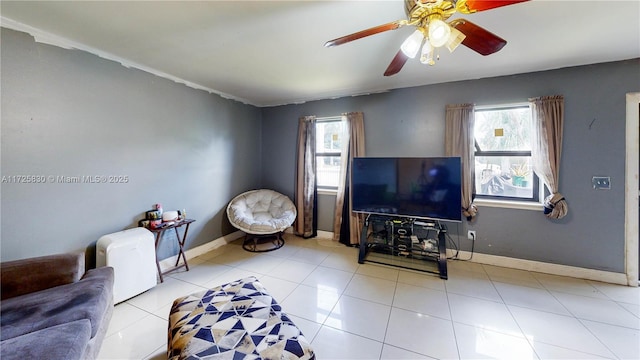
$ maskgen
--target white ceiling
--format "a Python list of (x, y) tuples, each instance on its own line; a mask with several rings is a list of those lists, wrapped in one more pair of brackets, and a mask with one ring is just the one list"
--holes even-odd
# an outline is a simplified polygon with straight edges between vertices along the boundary
[(375, 35), (333, 48), (322, 46), (328, 40), (405, 17), (403, 1), (28, 1), (3, 1), (1, 3), (2, 26), (29, 32), (38, 40), (86, 50), (110, 59), (256, 106), (268, 106), (384, 91), (390, 89), (527, 72), (640, 57), (640, 1), (560, 1), (536, 0), (463, 16), (469, 20), (504, 38), (508, 43), (500, 52), (484, 57), (463, 46), (450, 54), (448, 50), (440, 51), (440, 59), (434, 67), (423, 65), (416, 59), (410, 60), (399, 74), (388, 78), (382, 75), (404, 39), (413, 31), (410, 27)]

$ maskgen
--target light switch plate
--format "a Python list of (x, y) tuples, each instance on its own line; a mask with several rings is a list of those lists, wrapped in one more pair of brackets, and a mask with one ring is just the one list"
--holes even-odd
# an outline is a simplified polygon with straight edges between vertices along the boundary
[(592, 179), (592, 184), (594, 189), (601, 190), (607, 190), (611, 189), (610, 178), (610, 177), (593, 176)]

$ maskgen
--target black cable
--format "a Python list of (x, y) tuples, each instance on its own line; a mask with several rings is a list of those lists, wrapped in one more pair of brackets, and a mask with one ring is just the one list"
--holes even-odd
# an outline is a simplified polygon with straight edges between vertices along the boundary
[[(476, 238), (474, 233), (474, 239), (472, 240), (472, 244), (470, 256), (468, 259), (463, 259), (459, 258), (459, 254), (460, 248), (455, 242), (448, 232), (447, 233), (447, 237), (455, 250), (455, 255), (452, 256), (447, 259), (449, 260), (468, 261), (472, 260), (474, 254)], [(458, 236), (458, 243), (460, 240), (460, 234), (458, 225), (457, 224)]]
[(455, 242), (451, 236), (447, 233), (446, 235), (449, 241), (449, 242), (455, 250), (455, 254), (451, 257), (448, 258), (448, 260), (456, 260), (458, 259), (459, 251), (459, 247)]
[(470, 257), (465, 261), (470, 261), (473, 257), (475, 245), (476, 240), (475, 236), (476, 236), (474, 232), (473, 237), (471, 251)]

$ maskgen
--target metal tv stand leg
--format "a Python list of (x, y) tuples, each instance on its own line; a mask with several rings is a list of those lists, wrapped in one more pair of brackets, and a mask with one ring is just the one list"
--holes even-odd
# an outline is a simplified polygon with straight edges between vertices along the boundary
[(360, 236), (359, 252), (358, 261), (359, 264), (364, 264), (367, 250), (367, 237), (369, 222), (369, 216), (367, 216), (363, 225)]
[(446, 245), (446, 231), (443, 227), (438, 224), (439, 229), (438, 234), (438, 246), (439, 250), (438, 267), (440, 279), (441, 278), (445, 280), (448, 279), (447, 268)]

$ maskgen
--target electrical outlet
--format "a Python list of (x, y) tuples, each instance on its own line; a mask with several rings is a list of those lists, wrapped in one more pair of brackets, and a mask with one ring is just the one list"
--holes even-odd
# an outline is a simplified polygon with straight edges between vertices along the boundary
[(468, 236), (467, 236), (469, 240), (475, 241), (476, 239), (476, 231), (474, 230), (468, 230)]
[(592, 184), (594, 189), (601, 190), (610, 190), (611, 188), (610, 177), (598, 176), (593, 176), (592, 179)]

